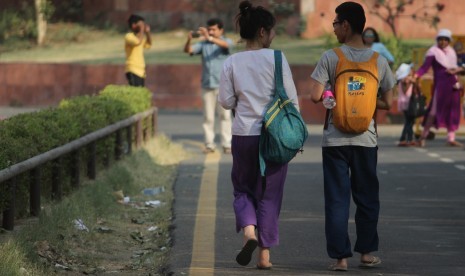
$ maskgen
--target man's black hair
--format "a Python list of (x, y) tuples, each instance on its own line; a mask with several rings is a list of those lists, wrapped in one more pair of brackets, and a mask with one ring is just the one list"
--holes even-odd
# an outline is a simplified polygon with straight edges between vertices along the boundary
[(363, 8), (360, 4), (353, 2), (345, 2), (336, 7), (335, 11), (337, 15), (337, 19), (342, 22), (344, 20), (348, 22), (351, 27), (353, 32), (358, 34), (362, 34), (366, 21), (365, 13)]
[(138, 15), (133, 14), (131, 15), (130, 16), (128, 20), (128, 25), (130, 29), (134, 23), (135, 24), (140, 21), (145, 21), (144, 18)]
[(217, 25), (219, 29), (223, 29), (223, 21), (221, 19), (217, 18), (212, 18), (207, 21), (207, 26), (212, 26)]

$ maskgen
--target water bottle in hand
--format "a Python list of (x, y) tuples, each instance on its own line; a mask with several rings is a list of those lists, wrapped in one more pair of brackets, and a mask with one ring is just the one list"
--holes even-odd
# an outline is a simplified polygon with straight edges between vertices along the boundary
[(336, 106), (336, 102), (333, 94), (330, 90), (326, 90), (323, 94), (323, 104), (326, 109), (331, 109), (335, 107)]

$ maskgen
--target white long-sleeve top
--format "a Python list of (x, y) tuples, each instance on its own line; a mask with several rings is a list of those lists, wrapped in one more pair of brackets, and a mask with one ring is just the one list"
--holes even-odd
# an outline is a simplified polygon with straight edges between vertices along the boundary
[[(274, 50), (270, 49), (261, 49), (236, 53), (227, 58), (224, 64), (220, 79), (220, 84), (218, 102), (226, 109), (235, 109), (235, 116), (232, 127), (232, 134), (242, 136), (260, 135), (263, 115), (275, 92), (274, 70)], [(291, 71), (288, 63), (283, 53), (282, 60), (283, 84), (288, 97), (292, 100), (293, 104), (299, 109), (297, 94)]]

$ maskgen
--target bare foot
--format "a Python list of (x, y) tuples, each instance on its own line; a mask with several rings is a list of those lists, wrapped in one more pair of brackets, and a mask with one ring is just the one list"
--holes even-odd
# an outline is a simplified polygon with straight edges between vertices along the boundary
[(331, 264), (328, 268), (329, 270), (334, 271), (347, 271), (348, 264), (347, 262), (347, 258), (342, 258), (344, 259), (339, 259), (335, 262), (337, 263)]
[(270, 249), (268, 248), (263, 247), (259, 247), (257, 268), (258, 267), (263, 268), (269, 268), (273, 265), (272, 264), (270, 261)]
[(243, 228), (244, 238), (243, 244), (244, 246), (247, 242), (249, 240), (254, 239), (252, 240), (257, 240), (257, 238), (255, 232), (255, 226), (253, 225), (249, 225)]
[(365, 267), (369, 268), (377, 266), (381, 264), (381, 259), (378, 257), (374, 256), (370, 254), (362, 254), (361, 256), (361, 260), (360, 267)]

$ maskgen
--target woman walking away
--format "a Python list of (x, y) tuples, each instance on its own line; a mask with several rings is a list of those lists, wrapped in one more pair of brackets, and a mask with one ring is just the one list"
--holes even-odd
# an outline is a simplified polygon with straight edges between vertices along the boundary
[(449, 46), (452, 38), (451, 30), (445, 29), (441, 29), (436, 36), (437, 43), (427, 51), (424, 64), (416, 71), (415, 78), (419, 78), (425, 74), (431, 67), (433, 68), (434, 84), (432, 96), (428, 109), (423, 121), (424, 128), (419, 142), (420, 146), (424, 147), (426, 138), (432, 125), (436, 128), (446, 128), (448, 132), (447, 145), (455, 147), (462, 147), (463, 145), (455, 140), (455, 131), (459, 128), (460, 120), (460, 95), (461, 91), (457, 76), (449, 72), (457, 67), (457, 56), (453, 48)]
[(412, 73), (411, 66), (407, 64), (403, 63), (399, 66), (396, 72), (396, 78), (398, 82), (398, 98), (397, 102), (398, 106), (398, 110), (404, 112), (404, 124), (400, 139), (399, 140), (398, 146), (402, 147), (411, 146), (417, 145), (413, 139), (413, 126), (416, 118), (407, 113), (408, 109), (410, 100), (414, 87), (414, 81)]
[[(275, 92), (274, 69), (274, 50), (268, 49), (275, 35), (274, 27), (276, 20), (270, 12), (261, 6), (254, 6), (248, 1), (242, 1), (239, 6), (240, 13), (236, 16), (236, 25), (240, 30), (240, 36), (246, 44), (245, 51), (234, 54), (225, 61), (220, 81), (220, 89), (218, 101), (226, 109), (235, 109), (235, 115), (232, 128), (232, 154), (233, 162), (231, 175), (234, 191), (234, 200), (233, 205), (236, 218), (236, 232), (243, 231), (243, 247), (235, 259), (239, 264), (245, 266), (251, 261), (253, 252), (258, 245), (258, 261), (256, 265), (257, 269), (271, 269), (272, 265), (270, 261), (270, 248), (279, 244), (278, 223), (288, 165), (266, 162), (266, 190), (263, 184), (259, 167), (259, 144), (263, 115)], [(282, 67), (284, 87), (293, 104), (298, 108), (298, 100), (289, 65), (284, 55), (282, 55)]]

